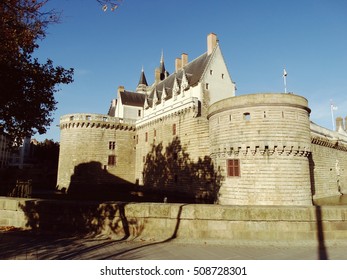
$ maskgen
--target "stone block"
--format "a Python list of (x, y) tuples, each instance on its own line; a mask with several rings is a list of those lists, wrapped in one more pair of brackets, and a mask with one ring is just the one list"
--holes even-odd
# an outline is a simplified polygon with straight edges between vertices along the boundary
[(5, 202), (5, 204), (4, 209), (7, 210), (17, 211), (18, 209), (18, 201), (15, 199), (7, 199)]
[(159, 204), (150, 204), (149, 207), (149, 217), (162, 217), (167, 218), (171, 216), (171, 208), (170, 204), (161, 204), (157, 203)]
[(149, 204), (140, 204), (130, 203), (125, 206), (125, 215), (128, 217), (149, 217), (150, 215), (150, 208)]
[(13, 225), (10, 221), (10, 219), (6, 218), (0, 216), (0, 226), (13, 226)]
[(6, 208), (5, 207), (6, 198), (4, 198), (0, 197), (0, 211)]

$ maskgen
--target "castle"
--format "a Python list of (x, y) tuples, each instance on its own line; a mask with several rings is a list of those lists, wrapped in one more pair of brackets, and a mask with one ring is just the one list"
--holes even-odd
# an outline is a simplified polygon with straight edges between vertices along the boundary
[(294, 94), (276, 93), (260, 93), (235, 96), (236, 86), (229, 73), (216, 35), (212, 33), (207, 36), (207, 51), (190, 62), (186, 53), (175, 59), (175, 72), (170, 74), (165, 67), (163, 55), (155, 72), (155, 82), (149, 86), (143, 68), (136, 91), (129, 91), (120, 85), (116, 99), (112, 101), (108, 114), (71, 114), (62, 116), (60, 120), (61, 137), (57, 189), (80, 192), (89, 186), (103, 186), (107, 185), (120, 192), (130, 184), (166, 194), (174, 193), (199, 198), (212, 198), (215, 202), (226, 205), (311, 205), (313, 199), (347, 193), (347, 141), (346, 126), (341, 118), (337, 118), (337, 131), (332, 131), (310, 122), (310, 110), (306, 98)]

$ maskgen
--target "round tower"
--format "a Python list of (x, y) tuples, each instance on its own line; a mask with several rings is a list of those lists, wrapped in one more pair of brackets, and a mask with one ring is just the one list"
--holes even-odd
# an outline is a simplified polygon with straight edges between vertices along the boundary
[(106, 115), (98, 114), (71, 114), (60, 117), (60, 148), (58, 174), (57, 185), (59, 190), (65, 190), (69, 192), (82, 192), (89, 187), (94, 188), (97, 186), (116, 186), (134, 183), (134, 173), (135, 149), (135, 125), (131, 124), (121, 123), (117, 118)]
[(312, 205), (312, 200), (309, 157), (311, 144), (309, 115), (310, 111), (307, 100), (303, 97), (291, 94), (280, 94), (267, 93), (263, 94), (252, 94), (229, 98), (212, 104), (209, 109), (209, 117), (210, 153), (215, 165), (223, 180), (220, 190), (219, 203), (234, 205)]

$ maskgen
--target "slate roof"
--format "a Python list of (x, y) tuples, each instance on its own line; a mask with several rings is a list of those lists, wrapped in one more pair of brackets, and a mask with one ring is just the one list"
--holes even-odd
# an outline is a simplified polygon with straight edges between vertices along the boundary
[(148, 86), (148, 85), (143, 69), (141, 72), (140, 79), (138, 85), (144, 85)]
[(123, 105), (126, 105), (138, 107), (143, 107), (145, 100), (145, 94), (137, 93), (136, 92), (124, 91), (125, 92), (120, 92), (120, 96)]
[(167, 96), (166, 100), (172, 98), (172, 90), (174, 86), (174, 82), (176, 77), (179, 87), (181, 84), (183, 72), (185, 72), (188, 82), (189, 86), (193, 86), (199, 82), (201, 78), (203, 73), (205, 70), (212, 54), (208, 55), (205, 52), (204, 54), (190, 62), (177, 72), (172, 74), (165, 79), (159, 82), (152, 90), (149, 95), (148, 102), (149, 106), (152, 106), (154, 94), (155, 89), (157, 92), (158, 98), (160, 103), (164, 85), (166, 92)]

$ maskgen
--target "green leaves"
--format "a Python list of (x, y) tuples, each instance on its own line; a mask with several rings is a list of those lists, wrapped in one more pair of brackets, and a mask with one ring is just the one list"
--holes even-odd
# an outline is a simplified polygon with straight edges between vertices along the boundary
[(56, 108), (56, 102), (53, 94), (58, 91), (57, 84), (67, 84), (73, 82), (73, 69), (66, 69), (61, 66), (54, 66), (52, 61), (49, 58), (45, 64), (39, 63), (38, 59), (32, 57), (32, 53), (38, 47), (37, 40), (45, 38), (45, 30), (48, 25), (58, 21), (59, 15), (53, 10), (46, 12), (41, 11), (42, 7), (46, 4), (48, 0), (43, 1), (27, 0), (3, 0), (0, 4), (0, 132), (4, 132), (8, 134), (13, 143), (20, 143), (23, 137), (38, 133), (42, 134), (46, 132), (47, 128), (52, 122), (52, 113)]

